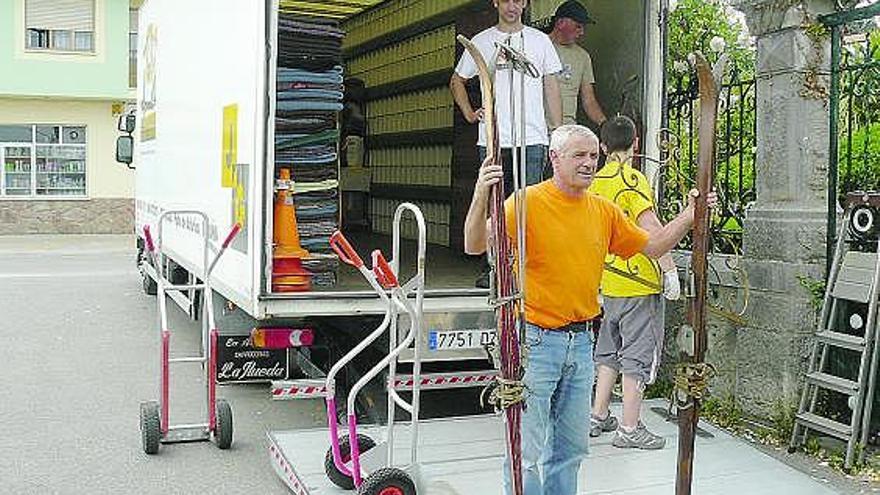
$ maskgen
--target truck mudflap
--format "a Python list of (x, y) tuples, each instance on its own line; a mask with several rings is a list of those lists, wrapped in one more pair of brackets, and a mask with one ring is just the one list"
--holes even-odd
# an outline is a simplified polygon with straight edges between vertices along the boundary
[[(421, 374), (420, 385), (421, 390), (433, 390), (478, 387), (487, 386), (495, 377), (498, 371), (492, 370), (482, 370), (478, 371), (461, 371), (426, 374)], [(303, 379), (299, 380), (271, 381), (271, 396), (273, 400), (316, 399), (325, 397), (327, 389), (323, 380)], [(412, 375), (398, 375), (394, 384), (395, 391), (410, 391), (414, 383)]]

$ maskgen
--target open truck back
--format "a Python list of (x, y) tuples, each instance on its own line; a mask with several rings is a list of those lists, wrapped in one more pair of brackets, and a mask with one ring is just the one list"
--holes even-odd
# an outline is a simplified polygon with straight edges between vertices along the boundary
[[(250, 375), (244, 371), (230, 379), (273, 379), (275, 397), (314, 397), (321, 393), (320, 387), (280, 379), (321, 378), (337, 356), (357, 343), (381, 315), (382, 305), (356, 270), (338, 262), (327, 241), (333, 230), (341, 228), (366, 260), (372, 248), (390, 252), (391, 215), (401, 201), (417, 204), (427, 217), (428, 245), (424, 307), (426, 336), (421, 343), (428, 381), (425, 388), (482, 385), (493, 375), (484, 347), (494, 334), (494, 320), (487, 290), (473, 287), (483, 261), (462, 254), (462, 228), (477, 172), (476, 127), (466, 123), (455, 107), (447, 83), (461, 51), (454, 41), (457, 33), (470, 37), (497, 21), (491, 2), (483, 0), (356, 0), (334, 1), (146, 0), (140, 9), (136, 145), (136, 231), (141, 238), (144, 225), (153, 225), (162, 211), (185, 209), (203, 211), (210, 217), (210, 236), (215, 240), (237, 222), (243, 229), (214, 272), (218, 325), (223, 335), (248, 335), (254, 327), (308, 328), (314, 335), (313, 344), (289, 350), (288, 370)], [(589, 27), (583, 43), (593, 56), (599, 99), (609, 115), (621, 111), (635, 117), (643, 131), (646, 154), (656, 156), (662, 91), (661, 28), (658, 2), (595, 0), (584, 3), (600, 23)], [(341, 29), (341, 70), (346, 98), (319, 115), (332, 114), (332, 123), (312, 132), (292, 131), (282, 125), (291, 106), (284, 93), (290, 89), (288, 60), (298, 57), (297, 42), (278, 27), (304, 14)], [(171, 278), (186, 278), (200, 272), (202, 235), (196, 223), (181, 215), (164, 227), (163, 251), (168, 254), (168, 266), (150, 268), (141, 257), (145, 278), (155, 269), (165, 270)], [(301, 258), (308, 280), (291, 291), (279, 284), (277, 229), (292, 227), (276, 218), (278, 190), (287, 190), (292, 197), (299, 247), (309, 253)], [(299, 163), (313, 158), (288, 154), (292, 142), (323, 145), (319, 166)], [(558, 1), (530, 1), (532, 24), (548, 19)], [(173, 298), (193, 316), (198, 301), (180, 292)], [(403, 244), (401, 266), (411, 266), (408, 245)], [(284, 168), (292, 174), (293, 183), (278, 183)], [(404, 224), (403, 237), (412, 239), (416, 229)]]

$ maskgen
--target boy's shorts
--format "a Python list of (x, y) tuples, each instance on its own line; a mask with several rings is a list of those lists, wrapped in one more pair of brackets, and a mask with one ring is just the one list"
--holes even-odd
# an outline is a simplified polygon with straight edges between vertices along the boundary
[(661, 360), (664, 341), (664, 325), (661, 296), (657, 294), (648, 296), (626, 297), (621, 298), (604, 296), (603, 308), (604, 313), (594, 352), (595, 362), (612, 368), (626, 375), (634, 376), (643, 384), (654, 383)]

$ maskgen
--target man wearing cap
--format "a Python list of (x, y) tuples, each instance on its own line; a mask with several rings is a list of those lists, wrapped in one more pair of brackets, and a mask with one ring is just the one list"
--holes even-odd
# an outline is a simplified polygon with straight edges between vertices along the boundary
[(577, 40), (583, 35), (585, 25), (596, 23), (585, 8), (576, 0), (567, 0), (558, 7), (552, 19), (550, 37), (562, 63), (563, 69), (558, 75), (562, 104), (562, 124), (576, 124), (576, 119), (579, 95), (584, 110), (588, 118), (597, 125), (601, 125), (606, 119), (605, 115), (596, 97), (593, 85), (595, 81), (591, 59), (587, 51), (577, 44)]

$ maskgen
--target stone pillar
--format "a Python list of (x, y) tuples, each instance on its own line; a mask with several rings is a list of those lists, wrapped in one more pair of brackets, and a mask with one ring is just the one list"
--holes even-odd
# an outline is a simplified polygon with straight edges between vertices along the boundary
[(817, 20), (817, 15), (834, 11), (833, 0), (733, 0), (733, 6), (746, 14), (750, 34), (757, 37), (757, 141), (756, 176), (757, 198), (746, 217), (744, 231), (744, 265), (751, 289), (746, 325), (737, 330), (735, 394), (738, 402), (747, 412), (767, 416), (778, 405), (796, 405), (816, 318), (810, 294), (798, 280), (803, 277), (818, 281), (824, 277), (828, 151), (829, 143), (830, 35)]

